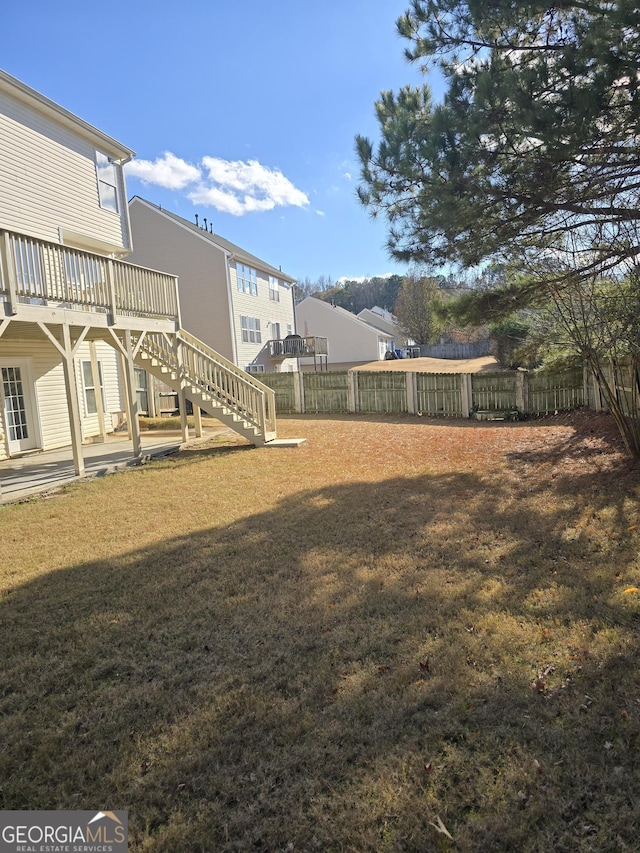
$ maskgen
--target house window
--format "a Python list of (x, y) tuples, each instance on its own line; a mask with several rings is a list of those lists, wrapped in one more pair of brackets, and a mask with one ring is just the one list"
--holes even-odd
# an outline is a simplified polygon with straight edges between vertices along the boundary
[(269, 275), (269, 293), (271, 301), (280, 302), (280, 297), (278, 280), (276, 277)]
[(237, 288), (239, 292), (243, 292), (254, 296), (258, 296), (257, 283), (257, 271), (254, 269), (239, 263), (236, 264), (237, 282)]
[(249, 364), (246, 368), (246, 372), (251, 373), (265, 373), (265, 366), (262, 364)]
[(271, 324), (271, 335), (272, 339), (277, 340), (281, 339), (281, 332), (280, 323), (273, 321)]
[[(94, 383), (90, 360), (82, 360), (81, 365), (84, 390), (85, 407), (86, 415), (97, 414), (97, 406), (96, 389)], [(102, 365), (102, 361), (97, 361), (98, 374), (100, 387), (100, 391), (104, 409), (104, 389)]]
[(242, 341), (246, 343), (261, 343), (261, 336), (260, 321), (259, 319), (245, 316), (241, 316)]
[(116, 167), (113, 161), (102, 152), (96, 151), (96, 169), (98, 188), (99, 201), (100, 207), (118, 213), (119, 211), (118, 200)]

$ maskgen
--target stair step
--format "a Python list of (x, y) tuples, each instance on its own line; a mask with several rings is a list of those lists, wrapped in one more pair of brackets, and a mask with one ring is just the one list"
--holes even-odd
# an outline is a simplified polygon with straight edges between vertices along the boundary
[[(136, 355), (136, 360), (147, 370), (172, 387), (175, 391), (179, 391), (181, 374), (186, 384), (184, 390), (186, 395), (194, 404), (218, 418), (224, 423), (254, 443), (263, 444), (276, 438), (276, 433), (271, 431), (264, 436), (258, 425), (251, 420), (245, 407), (238, 402), (237, 407), (228, 396), (228, 392), (218, 392), (211, 388), (204, 377), (197, 374), (185, 376), (184, 372), (176, 367), (175, 359), (168, 350), (165, 357), (162, 351), (144, 350), (144, 342)], [(211, 358), (211, 363), (216, 365), (216, 369), (226, 369), (215, 359), (215, 353), (210, 353), (206, 347), (195, 347), (187, 337), (186, 345), (192, 347), (205, 359)]]

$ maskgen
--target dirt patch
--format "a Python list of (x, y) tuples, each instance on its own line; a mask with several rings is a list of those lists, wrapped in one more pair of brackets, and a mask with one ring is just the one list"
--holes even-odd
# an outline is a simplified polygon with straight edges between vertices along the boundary
[(355, 367), (352, 369), (362, 371), (391, 371), (437, 373), (464, 373), (495, 372), (504, 370), (492, 355), (472, 359), (443, 359), (431, 358), (397, 359), (377, 361)]

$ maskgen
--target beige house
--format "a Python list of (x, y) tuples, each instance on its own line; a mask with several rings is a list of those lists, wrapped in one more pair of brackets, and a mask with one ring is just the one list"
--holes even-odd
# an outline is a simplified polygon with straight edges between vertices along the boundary
[(259, 444), (275, 437), (273, 394), (181, 328), (176, 277), (126, 263), (132, 244), (123, 168), (134, 152), (8, 74), (0, 70), (0, 354), (1, 388), (0, 457), (71, 445), (76, 473), (83, 473), (82, 442), (102, 439), (119, 424), (127, 422), (136, 455), (141, 452), (137, 417), (144, 373), (149, 370), (178, 391), (183, 410), (183, 432), (186, 436), (185, 400), (190, 397), (196, 406), (210, 411)]
[(283, 358), (282, 348), (269, 345), (294, 333), (293, 278), (215, 233), (205, 229), (204, 224), (189, 221), (139, 197), (134, 197), (128, 205), (134, 241), (134, 250), (131, 257), (135, 262), (177, 275), (179, 279), (182, 324), (196, 336), (242, 369), (254, 373), (297, 370), (296, 358)]
[[(386, 352), (394, 348), (395, 339), (393, 335), (378, 329), (346, 310), (314, 297), (308, 297), (296, 306), (296, 321), (299, 334), (303, 336), (320, 336), (327, 339), (328, 349), (328, 368), (335, 370), (342, 370), (373, 361), (384, 359)], [(302, 364), (303, 368), (308, 366), (309, 362), (305, 360)]]

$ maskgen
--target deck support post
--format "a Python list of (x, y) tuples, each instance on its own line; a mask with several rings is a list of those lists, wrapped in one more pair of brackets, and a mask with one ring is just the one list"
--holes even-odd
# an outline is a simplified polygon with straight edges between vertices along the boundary
[[(3, 445), (5, 458), (10, 459), (8, 426), (6, 416), (4, 409), (4, 401), (2, 387), (0, 384), (0, 431), (2, 434), (0, 437), (0, 441)], [(10, 323), (10, 319), (5, 319), (0, 322), (0, 338)], [(0, 483), (0, 497), (2, 494), (2, 489)]]
[(105, 416), (102, 390), (104, 378), (100, 376), (96, 351), (96, 346), (94, 340), (89, 343), (92, 382), (95, 390), (96, 408), (96, 412), (98, 420), (99, 434), (99, 441), (102, 443), (106, 442), (107, 436), (105, 426)]
[(189, 441), (189, 431), (187, 415), (185, 380), (185, 374), (183, 360), (182, 345), (176, 335), (175, 341), (176, 353), (179, 369), (178, 382), (179, 380), (178, 401), (181, 423), (182, 442), (185, 443)]
[(132, 342), (130, 329), (124, 330), (124, 354), (123, 361), (125, 385), (125, 389), (127, 401), (129, 432), (132, 441), (134, 457), (139, 458), (142, 454), (142, 448), (138, 415), (139, 415), (137, 396), (135, 390), (135, 379)]
[(71, 340), (71, 330), (68, 323), (61, 324), (62, 336), (62, 345), (44, 322), (38, 322), (38, 326), (53, 345), (62, 358), (63, 371), (70, 425), (74, 470), (77, 476), (83, 476), (85, 472), (84, 458), (82, 452), (82, 431), (79, 404), (78, 388), (74, 363), (75, 354), (89, 331), (89, 326), (82, 328), (75, 341)]
[(84, 475), (85, 469), (82, 447), (82, 432), (78, 398), (78, 390), (73, 360), (74, 350), (72, 345), (69, 325), (65, 323), (62, 327), (63, 339), (63, 368), (65, 387), (69, 417), (72, 446), (73, 461), (75, 474), (79, 477)]
[(202, 411), (198, 405), (197, 407), (194, 403), (193, 410), (194, 417), (195, 435), (196, 438), (201, 438), (203, 434), (202, 421)]

